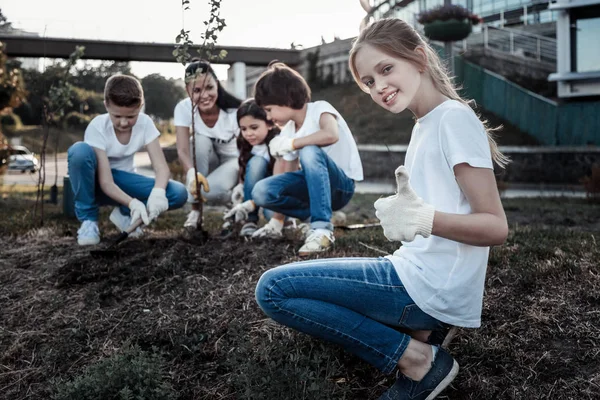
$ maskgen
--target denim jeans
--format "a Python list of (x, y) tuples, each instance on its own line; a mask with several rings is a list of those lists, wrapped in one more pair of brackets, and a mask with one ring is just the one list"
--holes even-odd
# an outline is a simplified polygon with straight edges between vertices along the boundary
[[(273, 173), (267, 169), (269, 163), (264, 157), (260, 156), (254, 155), (249, 160), (246, 166), (244, 181), (244, 200), (249, 200), (253, 199), (252, 192), (256, 184)], [(256, 210), (248, 214), (247, 222), (258, 222), (259, 218), (259, 209), (257, 206)], [(263, 208), (263, 214), (267, 220), (271, 218), (274, 212)]]
[(412, 330), (434, 330), (442, 328), (444, 324), (420, 310), (407, 293), (392, 264), (387, 258), (353, 258), (321, 259), (298, 262), (271, 269), (262, 275), (256, 287), (256, 301), (267, 316), (282, 324), (311, 335), (340, 345), (387, 374), (393, 371), (409, 343), (411, 337), (395, 329), (400, 328)]
[[(121, 205), (109, 197), (101, 190), (97, 180), (97, 161), (95, 153), (91, 146), (84, 142), (77, 142), (68, 149), (68, 171), (75, 201), (75, 211), (77, 218), (81, 221), (89, 220), (98, 221), (99, 205), (119, 205), (122, 215), (130, 215), (128, 207)], [(155, 183), (155, 179), (138, 174), (115, 169), (111, 169), (113, 179), (116, 185), (128, 195), (141, 201), (146, 202)], [(185, 186), (180, 182), (169, 180), (166, 189), (166, 194), (169, 204), (169, 209), (181, 208), (185, 204), (188, 195)]]
[[(237, 150), (234, 140), (226, 144), (221, 144), (213, 142), (209, 137), (200, 134), (196, 134), (196, 157), (197, 171), (203, 174), (207, 179), (211, 191), (207, 193), (202, 189), (202, 194), (210, 203), (225, 204), (230, 201), (232, 188), (237, 184), (239, 169)], [(190, 196), (189, 201), (194, 203), (196, 200)], [(190, 153), (193, 148), (190, 138)]]
[(303, 220), (310, 218), (311, 228), (315, 229), (319, 228), (333, 230), (333, 226), (330, 221), (333, 210), (342, 209), (350, 200), (354, 193), (355, 185), (354, 180), (350, 179), (320, 147), (312, 145), (299, 150), (301, 170), (276, 175), (263, 180), (256, 184), (252, 194), (255, 204), (264, 208)]

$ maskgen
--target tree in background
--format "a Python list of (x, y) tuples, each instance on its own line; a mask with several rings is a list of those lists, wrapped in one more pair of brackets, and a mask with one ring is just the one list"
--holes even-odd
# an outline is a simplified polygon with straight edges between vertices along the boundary
[(103, 93), (106, 80), (111, 76), (120, 73), (125, 75), (136, 76), (132, 73), (130, 64), (128, 62), (116, 61), (103, 61), (98, 65), (94, 65), (94, 63), (86, 62), (75, 71), (71, 81), (72, 85), (86, 90), (101, 93)]
[(171, 118), (176, 104), (187, 95), (185, 89), (177, 84), (176, 79), (168, 79), (159, 74), (151, 74), (141, 79), (141, 83), (144, 90), (145, 102), (145, 113), (163, 119), (167, 120)]
[[(10, 108), (16, 107), (22, 102), (26, 95), (25, 87), (23, 82), (23, 78), (20, 70), (9, 63), (4, 52), (4, 44), (0, 41), (0, 114)], [(0, 125), (0, 167), (4, 164), (4, 160), (8, 160), (8, 143), (1, 130)], [(10, 24), (0, 10), (0, 31), (10, 28)]]

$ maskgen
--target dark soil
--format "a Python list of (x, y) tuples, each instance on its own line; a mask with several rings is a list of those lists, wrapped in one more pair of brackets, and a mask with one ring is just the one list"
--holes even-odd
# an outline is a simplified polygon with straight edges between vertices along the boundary
[[(281, 326), (266, 318), (254, 301), (254, 287), (263, 271), (295, 259), (300, 242), (292, 235), (281, 241), (210, 240), (199, 246), (175, 229), (157, 229), (143, 239), (128, 239), (118, 246), (115, 257), (92, 257), (89, 248), (76, 246), (71, 223), (63, 226), (29, 230), (25, 235), (0, 235), (0, 399), (50, 399), (54, 383), (71, 379), (102, 358), (113, 355), (129, 343), (163, 354), (168, 368), (168, 379), (183, 399), (375, 399), (394, 379), (380, 375), (367, 364), (337, 348)], [(600, 399), (600, 311), (600, 231), (590, 217), (599, 218), (599, 207), (582, 202), (512, 201), (507, 204), (512, 231), (505, 245), (491, 250), (481, 329), (461, 331), (449, 349), (462, 367), (459, 376), (444, 394), (449, 399)], [(379, 256), (377, 248), (389, 253), (397, 247), (384, 239), (379, 228), (337, 233), (336, 249), (327, 256)], [(372, 214), (371, 199), (349, 205), (349, 220), (369, 221)], [(110, 242), (105, 239), (98, 249)]]

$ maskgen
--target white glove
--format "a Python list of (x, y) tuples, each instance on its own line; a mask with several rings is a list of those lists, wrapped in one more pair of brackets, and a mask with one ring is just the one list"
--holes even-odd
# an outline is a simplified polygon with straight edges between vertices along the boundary
[(193, 181), (194, 183), (195, 181), (195, 177), (196, 173), (195, 168), (191, 168), (187, 171), (186, 176), (186, 188), (189, 188)]
[(281, 157), (287, 154), (296, 150), (293, 143), (295, 139), (278, 135), (271, 140), (269, 144), (269, 148), (271, 155), (277, 157)]
[(134, 224), (141, 218), (144, 224), (147, 225), (151, 222), (150, 221), (146, 208), (143, 202), (135, 198), (133, 198), (128, 206), (130, 210), (131, 222), (132, 226)]
[(252, 234), (252, 238), (258, 238), (262, 239), (269, 238), (275, 239), (277, 238), (281, 238), (282, 236), (283, 221), (280, 221), (275, 218), (271, 218), (268, 223), (261, 228), (257, 230)]
[(240, 183), (237, 185), (232, 189), (231, 200), (234, 206), (239, 204), (243, 202), (244, 198), (244, 183)]
[(159, 188), (153, 188), (151, 192), (147, 201), (147, 210), (150, 220), (156, 219), (160, 214), (168, 209), (168, 201), (165, 189)]
[[(210, 188), (207, 179), (200, 173), (196, 173), (195, 168), (190, 168), (186, 174), (186, 187), (193, 199), (198, 200), (198, 195), (196, 189), (196, 174), (201, 188), (203, 188), (206, 193), (210, 192)], [(203, 197), (203, 201), (207, 201), (204, 199)]]
[(237, 205), (227, 212), (225, 213), (223, 218), (224, 220), (234, 218), (235, 222), (245, 221), (248, 217), (248, 214), (253, 211), (256, 210), (256, 206), (253, 200), (249, 200)]
[(417, 234), (426, 238), (430, 236), (432, 230), (435, 210), (433, 206), (425, 203), (414, 191), (409, 183), (409, 175), (404, 166), (399, 166), (395, 172), (397, 185), (397, 194), (377, 200), (374, 204), (377, 218), (381, 221), (381, 225), (384, 231), (384, 235), (391, 241), (404, 241), (409, 242), (413, 240)]

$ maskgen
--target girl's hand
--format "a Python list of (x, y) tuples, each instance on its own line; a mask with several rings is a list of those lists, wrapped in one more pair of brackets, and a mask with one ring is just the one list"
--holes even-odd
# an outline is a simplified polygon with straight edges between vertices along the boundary
[(237, 205), (227, 212), (224, 215), (223, 219), (225, 220), (229, 219), (234, 218), (235, 222), (239, 222), (244, 221), (248, 218), (248, 214), (256, 210), (256, 206), (253, 200), (249, 200)]
[(374, 204), (376, 211), (376, 215), (381, 222), (386, 238), (391, 241), (404, 241), (411, 242), (417, 234), (425, 237), (429, 237), (432, 231), (435, 209), (430, 205), (425, 203), (414, 191), (409, 183), (409, 175), (404, 166), (399, 166), (395, 172), (397, 185), (397, 194), (377, 200)]
[(240, 183), (234, 187), (232, 191), (231, 200), (234, 206), (239, 204), (243, 202), (244, 198), (244, 183)]
[(153, 188), (147, 201), (147, 211), (149, 215), (149, 218), (151, 221), (157, 218), (160, 214), (168, 209), (168, 201), (165, 189), (157, 188)]

